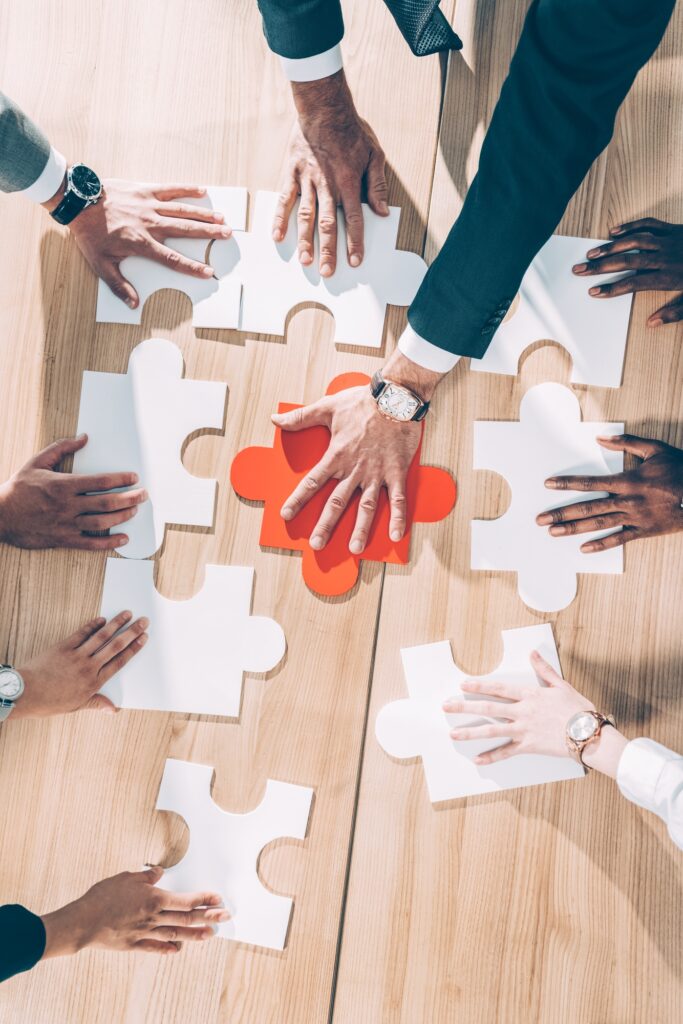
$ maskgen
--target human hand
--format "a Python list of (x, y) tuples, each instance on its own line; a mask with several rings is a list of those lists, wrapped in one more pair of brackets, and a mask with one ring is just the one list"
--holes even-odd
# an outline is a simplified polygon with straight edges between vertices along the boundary
[(610, 497), (578, 502), (540, 514), (535, 521), (541, 526), (549, 526), (550, 535), (559, 536), (623, 527), (619, 532), (582, 544), (581, 552), (592, 553), (625, 544), (632, 540), (675, 532), (683, 529), (683, 451), (662, 442), (628, 435), (597, 438), (602, 446), (611, 450), (627, 452), (644, 460), (632, 470), (610, 476), (560, 476), (545, 481), (548, 488), (581, 491), (607, 491)]
[(110, 178), (103, 183), (103, 195), (97, 203), (85, 209), (70, 223), (69, 228), (79, 248), (95, 273), (104, 280), (114, 294), (131, 308), (139, 306), (139, 297), (134, 287), (121, 273), (119, 263), (128, 256), (137, 255), (154, 260), (182, 273), (205, 279), (214, 276), (213, 267), (192, 259), (165, 245), (165, 240), (199, 238), (208, 241), (229, 238), (232, 230), (225, 224), (223, 215), (217, 211), (184, 203), (183, 199), (198, 198), (205, 194), (206, 189), (192, 186), (143, 185)]
[[(630, 293), (649, 290), (683, 290), (683, 225), (671, 224), (649, 216), (611, 229), (612, 241), (587, 252), (588, 262), (575, 265), (572, 271), (579, 276), (634, 271), (632, 275), (619, 281), (590, 288), (588, 293), (595, 298), (607, 298)], [(654, 327), (683, 320), (683, 295), (678, 295), (648, 317), (648, 325)]]
[(147, 500), (147, 492), (141, 488), (114, 493), (91, 493), (110, 491), (115, 488), (131, 487), (139, 480), (135, 473), (115, 473), (86, 476), (60, 472), (58, 468), (63, 459), (84, 447), (87, 442), (87, 434), (76, 438), (56, 441), (32, 458), (0, 488), (0, 540), (21, 548), (44, 548), (63, 547), (90, 550), (111, 550), (129, 543), (126, 534), (93, 537), (88, 532), (108, 530), (129, 520), (136, 515), (138, 505)]
[(98, 691), (143, 648), (147, 640), (148, 619), (142, 618), (131, 623), (132, 615), (130, 611), (123, 611), (108, 622), (102, 616), (92, 620), (64, 640), (37, 655), (17, 670), (24, 680), (25, 690), (13, 708), (12, 719), (44, 717), (84, 709), (104, 710), (112, 713), (117, 710), (110, 700)]
[(364, 256), (364, 227), (361, 203), (364, 186), (370, 208), (379, 215), (388, 215), (385, 157), (377, 138), (369, 125), (358, 116), (342, 70), (330, 77), (313, 82), (291, 84), (299, 116), (290, 137), (287, 169), (273, 224), (273, 239), (281, 242), (285, 237), (290, 215), (300, 193), (301, 197), (298, 214), (298, 249), (300, 262), (306, 267), (313, 262), (316, 207), (319, 239), (319, 270), (324, 278), (335, 273), (337, 258), (337, 206), (341, 205), (346, 226), (348, 263), (353, 267), (359, 266)]
[(123, 872), (95, 884), (80, 898), (54, 912), (41, 916), (46, 932), (46, 945), (43, 959), (73, 954), (87, 947), (100, 947), (112, 950), (172, 954), (180, 951), (183, 941), (201, 941), (211, 938), (215, 932), (214, 925), (229, 919), (229, 914), (222, 906), (221, 896), (207, 892), (176, 894), (155, 887), (163, 874), (163, 868), (152, 867), (140, 872)]

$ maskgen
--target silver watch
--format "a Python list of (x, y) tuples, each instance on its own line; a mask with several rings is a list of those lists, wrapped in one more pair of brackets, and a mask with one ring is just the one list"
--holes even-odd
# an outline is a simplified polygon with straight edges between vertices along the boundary
[(10, 665), (3, 663), (0, 667), (0, 722), (4, 721), (9, 715), (13, 709), (16, 702), (22, 695), (25, 688), (24, 681), (20, 673)]

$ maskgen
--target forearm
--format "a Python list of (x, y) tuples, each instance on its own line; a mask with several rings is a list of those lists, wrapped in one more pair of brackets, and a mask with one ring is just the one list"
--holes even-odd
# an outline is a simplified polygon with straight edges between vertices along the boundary
[(8, 193), (19, 192), (38, 202), (43, 202), (53, 196), (63, 178), (66, 164), (64, 157), (51, 147), (47, 138), (38, 126), (8, 97), (0, 92), (0, 191)]
[(40, 960), (45, 949), (45, 929), (41, 918), (19, 905), (8, 905), (0, 907), (0, 982), (6, 980), (18, 973), (29, 970)]
[(635, 76), (657, 46), (673, 10), (673, 0), (652, 4), (618, 0), (536, 0), (531, 8), (480, 154), (479, 171), (466, 197), (463, 209), (436, 261), (432, 265), (408, 315), (413, 330), (432, 343), (459, 355), (483, 356), (533, 257), (551, 234), (591, 164), (611, 138), (615, 115)]

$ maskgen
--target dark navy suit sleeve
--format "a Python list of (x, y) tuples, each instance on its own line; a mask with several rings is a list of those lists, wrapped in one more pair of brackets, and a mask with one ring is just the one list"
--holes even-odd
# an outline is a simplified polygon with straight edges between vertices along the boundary
[(270, 49), (279, 55), (289, 59), (300, 59), (323, 53), (338, 44), (343, 37), (344, 29), (340, 0), (258, 0), (258, 5), (262, 16), (264, 31)]
[(41, 958), (45, 949), (46, 934), (42, 919), (19, 904), (0, 906), (0, 983), (18, 973), (30, 970)]

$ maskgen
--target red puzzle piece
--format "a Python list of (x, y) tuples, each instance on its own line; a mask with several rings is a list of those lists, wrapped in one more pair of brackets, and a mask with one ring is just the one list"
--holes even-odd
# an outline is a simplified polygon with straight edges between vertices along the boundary
[[(293, 520), (286, 521), (279, 515), (283, 504), (299, 482), (320, 460), (328, 447), (330, 435), (326, 427), (317, 426), (297, 433), (276, 430), (273, 448), (250, 447), (237, 454), (231, 466), (231, 483), (237, 493), (245, 499), (264, 502), (264, 507), (260, 543), (264, 546), (301, 551), (303, 555), (303, 577), (309, 588), (319, 594), (331, 596), (343, 594), (353, 587), (357, 579), (360, 559), (402, 564), (408, 563), (411, 523), (416, 522), (438, 522), (449, 514), (456, 502), (456, 485), (449, 473), (439, 468), (420, 465), (420, 445), (409, 470), (406, 487), (408, 527), (402, 541), (392, 542), (388, 533), (390, 514), (387, 490), (382, 489), (375, 518), (365, 550), (358, 556), (348, 551), (360, 498), (359, 491), (341, 517), (326, 547), (319, 552), (311, 548), (308, 540), (327, 500), (339, 481), (332, 480), (319, 491)], [(328, 395), (370, 382), (367, 376), (355, 373), (342, 375), (333, 380), (327, 390)], [(277, 412), (284, 413), (301, 406), (281, 403)]]

